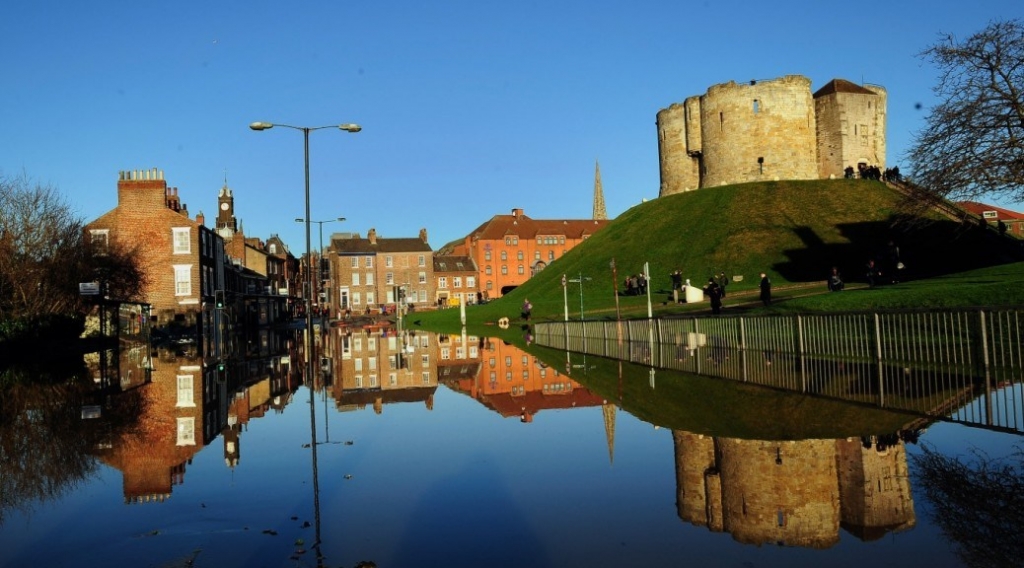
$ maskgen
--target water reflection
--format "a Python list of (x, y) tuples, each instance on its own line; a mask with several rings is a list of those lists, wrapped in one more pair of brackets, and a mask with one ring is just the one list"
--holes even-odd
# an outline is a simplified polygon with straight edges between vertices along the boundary
[(673, 434), (676, 463), (678, 513), (681, 519), (716, 532), (728, 532), (739, 542), (758, 545), (767, 543), (814, 548), (827, 548), (839, 543), (839, 527), (862, 540), (875, 540), (890, 532), (899, 532), (913, 527), (916, 522), (904, 443), (899, 437), (827, 440), (769, 441), (711, 437), (676, 430)]
[[(184, 348), (158, 349), (142, 367), (150, 379), (142, 384), (118, 381), (125, 389), (96, 388), (93, 370), (81, 364), (76, 388), (8, 390), (2, 400), (0, 439), (4, 460), (2, 520), (31, 516), (29, 509), (47, 500), (57, 502), (89, 483), (104, 464), (120, 474), (122, 499), (132, 510), (173, 511), (197, 527), (234, 530), (258, 523), (265, 507), (278, 517), (316, 521), (302, 537), (262, 544), (262, 553), (324, 565), (351, 565), (356, 559), (414, 558), (426, 548), (449, 556), (448, 565), (468, 565), (467, 553), (516, 557), (512, 544), (490, 544), (485, 551), (465, 544), (497, 531), (527, 541), (538, 565), (562, 565), (551, 559), (574, 552), (574, 540), (617, 540), (622, 523), (663, 536), (651, 542), (653, 558), (674, 558), (694, 540), (693, 532), (729, 534), (737, 545), (777, 544), (784, 548), (838, 549), (843, 531), (861, 541), (880, 541), (886, 535), (910, 533), (919, 524), (907, 456), (928, 424), (903, 415), (882, 417), (878, 409), (853, 409), (871, 417), (872, 427), (850, 427), (850, 434), (821, 436), (822, 420), (848, 421), (833, 403), (730, 382), (705, 380), (670, 369), (658, 369), (656, 389), (650, 366), (532, 347), (527, 350), (503, 341), (463, 334), (441, 335), (377, 324), (323, 329), (314, 377), (304, 377), (303, 340), (289, 333), (269, 333), (248, 355), (232, 359), (203, 358)], [(207, 488), (196, 465), (202, 455), (216, 457), (218, 470), (249, 471), (247, 478), (268, 477), (260, 500), (221, 487)], [(261, 418), (260, 432), (294, 421), (288, 470), (273, 471), (264, 464), (281, 459), (249, 430)], [(215, 520), (175, 507), (170, 497), (187, 484), (187, 498), (228, 504), (233, 518)], [(332, 424), (344, 433), (345, 447), (360, 435), (358, 445), (322, 451), (317, 461), (317, 428), (323, 428), (330, 445)], [(463, 524), (456, 539), (441, 530), (451, 518), (486, 520), (480, 527)], [(993, 504), (978, 499), (943, 515), (968, 517)], [(295, 501), (261, 506), (298, 481), (302, 482)], [(591, 491), (618, 505), (615, 513), (602, 518)], [(591, 520), (595, 534), (567, 536), (564, 527)], [(509, 420), (483, 421), (455, 407), (480, 409)], [(638, 440), (657, 440), (656, 455), (639, 457)], [(553, 425), (579, 427), (580, 440), (567, 441)], [(496, 425), (519, 432), (523, 443), (511, 443), (509, 432), (477, 432)], [(148, 550), (154, 561), (171, 553), (155, 540)], [(98, 519), (132, 519), (113, 509), (96, 513)], [(308, 420), (304, 400), (292, 400), (303, 385), (310, 389)], [(82, 407), (100, 405), (100, 418), (82, 418)], [(574, 480), (551, 488), (552, 471)], [(554, 502), (564, 495), (579, 508), (563, 510)], [(204, 540), (205, 555), (229, 544)], [(952, 479), (969, 479), (968, 473), (952, 468)], [(416, 478), (393, 476), (416, 466)], [(374, 426), (360, 430), (352, 426), (369, 418)], [(315, 417), (314, 407), (323, 404), (323, 417)], [(489, 457), (514, 454), (512, 462)], [(688, 427), (694, 419), (707, 428)], [(824, 404), (816, 414), (805, 409)]]

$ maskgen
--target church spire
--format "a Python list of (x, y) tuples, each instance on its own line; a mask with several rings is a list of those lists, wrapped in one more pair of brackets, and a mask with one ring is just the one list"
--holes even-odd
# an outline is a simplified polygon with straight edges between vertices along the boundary
[(594, 186), (593, 209), (593, 220), (607, 220), (607, 215), (601, 180), (599, 163), (595, 160), (595, 179)]
[(615, 430), (616, 406), (608, 401), (604, 401), (602, 405), (602, 412), (606, 438), (606, 442), (608, 447), (610, 465), (614, 464), (614, 444)]

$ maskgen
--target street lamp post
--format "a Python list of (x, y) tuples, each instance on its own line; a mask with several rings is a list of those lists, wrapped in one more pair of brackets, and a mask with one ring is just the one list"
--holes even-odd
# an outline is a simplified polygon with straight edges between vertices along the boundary
[(310, 199), (309, 168), (309, 135), (311, 131), (330, 128), (334, 128), (353, 133), (359, 132), (361, 128), (358, 124), (347, 123), (336, 125), (313, 127), (302, 127), (283, 124), (263, 122), (254, 122), (249, 125), (252, 130), (259, 131), (267, 130), (277, 126), (302, 131), (304, 141), (304, 172), (305, 214), (304, 218), (305, 230), (306, 260), (306, 277), (308, 284), (308, 292), (304, 294), (305, 298), (306, 318), (306, 379), (312, 390), (313, 364), (312, 317), (311, 300), (310, 296), (313, 288), (312, 277)]
[(581, 274), (579, 274), (578, 278), (573, 278), (568, 280), (568, 282), (575, 283), (579, 283), (580, 287), (580, 316), (581, 322), (584, 318), (583, 289), (583, 284), (585, 281), (589, 281), (592, 279), (590, 277), (586, 277)]
[[(346, 221), (346, 217), (338, 217), (338, 218), (320, 221), (310, 221), (318, 225), (319, 233), (318, 263), (317, 272), (317, 297), (319, 300), (319, 295), (323, 281), (322, 274), (322, 270), (323, 240), (322, 236), (323, 224), (333, 222), (341, 222)], [(304, 223), (305, 219), (296, 217), (295, 222)], [(323, 302), (319, 305), (323, 308)], [(328, 314), (328, 320), (330, 315)]]

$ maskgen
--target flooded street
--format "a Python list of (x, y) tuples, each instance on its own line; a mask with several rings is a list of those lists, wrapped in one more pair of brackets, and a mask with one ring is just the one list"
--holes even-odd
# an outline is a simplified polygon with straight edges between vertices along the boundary
[[(185, 384), (186, 370), (206, 368), (191, 362), (158, 361), (151, 382), (132, 391), (142, 397), (138, 423), (86, 433), (117, 410), (104, 405), (104, 418), (70, 420), (82, 430), (55, 428), (55, 413), (28, 403), (20, 418), (4, 424), (4, 469), (0, 566), (19, 566), (401, 566), (962, 566), (955, 540), (942, 534), (925, 491), (914, 483), (922, 448), (968, 460), (977, 448), (992, 458), (1010, 458), (1021, 437), (948, 423), (919, 424), (902, 431), (883, 424), (879, 431), (837, 438), (777, 439), (777, 430), (764, 439), (736, 438), (736, 432), (684, 432), (649, 416), (636, 417), (627, 409), (649, 386), (648, 368), (625, 365), (618, 395), (588, 385), (587, 370), (597, 374), (606, 362), (590, 358), (567, 377), (562, 366), (497, 340), (480, 340), (471, 351), (445, 350), (446, 338), (420, 332), (406, 361), (382, 358), (357, 365), (372, 336), (333, 339), (330, 380), (309, 391), (281, 361), (244, 372), (254, 378), (217, 395)], [(55, 455), (42, 455), (47, 432), (86, 440)], [(694, 379), (680, 372), (658, 370), (657, 394)], [(373, 340), (378, 351), (388, 344), (379, 334)]]

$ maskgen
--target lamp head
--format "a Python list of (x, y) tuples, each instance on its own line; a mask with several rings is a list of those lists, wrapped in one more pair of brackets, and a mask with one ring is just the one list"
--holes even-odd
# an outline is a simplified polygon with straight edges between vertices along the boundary
[(258, 122), (253, 122), (249, 125), (252, 130), (259, 131), (266, 130), (272, 128), (274, 125), (271, 123), (256, 121)]
[(360, 125), (352, 123), (346, 123), (339, 125), (338, 129), (353, 133), (360, 132), (362, 128)]
[(295, 222), (299, 223), (303, 223), (305, 221), (304, 218), (295, 218)]

